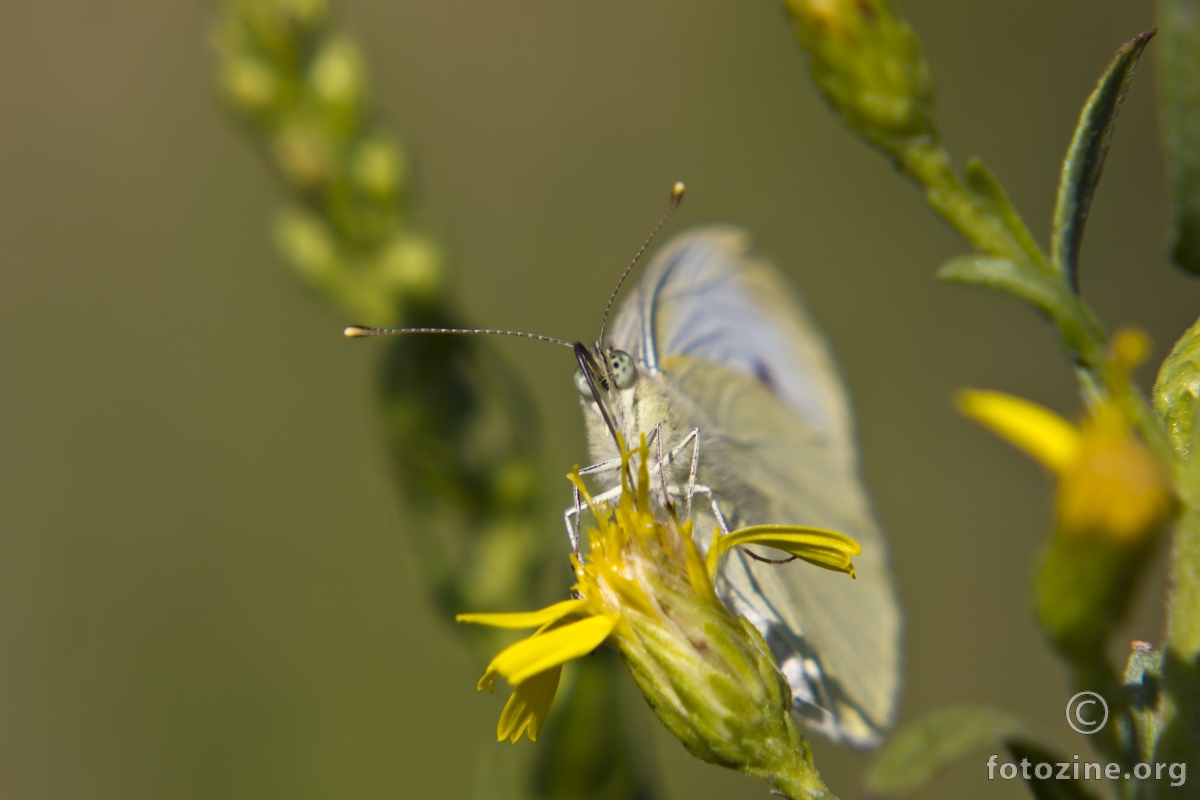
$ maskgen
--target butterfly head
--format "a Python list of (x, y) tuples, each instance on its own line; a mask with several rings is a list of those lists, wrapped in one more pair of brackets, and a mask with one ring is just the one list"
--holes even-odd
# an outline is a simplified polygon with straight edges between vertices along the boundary
[(615, 440), (617, 432), (622, 428), (623, 409), (625, 404), (621, 400), (623, 393), (633, 387), (638, 377), (637, 365), (629, 353), (616, 349), (606, 342), (600, 341), (589, 348), (581, 342), (575, 343), (574, 348), (579, 367), (575, 374), (575, 385), (581, 396), (594, 402), (606, 426)]

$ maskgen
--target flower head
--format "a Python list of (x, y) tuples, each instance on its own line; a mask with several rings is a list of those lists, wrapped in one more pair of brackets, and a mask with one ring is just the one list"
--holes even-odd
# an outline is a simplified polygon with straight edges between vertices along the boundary
[[(651, 505), (645, 438), (634, 452), (623, 451), (622, 494), (613, 508), (593, 502), (577, 472), (568, 477), (580, 488), (595, 513), (596, 527), (587, 531), (587, 557), (571, 557), (575, 574), (574, 598), (534, 612), (507, 614), (461, 614), (458, 621), (508, 628), (536, 628), (531, 636), (508, 647), (492, 660), (478, 686), (491, 689), (500, 676), (515, 687), (497, 726), (498, 739), (516, 742), (524, 732), (534, 741), (549, 711), (564, 664), (608, 643), (616, 648), (652, 709), (689, 751), (703, 759), (761, 777), (779, 791), (817, 796), (825, 791), (790, 713), (790, 691), (759, 632), (724, 606), (713, 585), (722, 556), (735, 546), (751, 544), (776, 548), (821, 567), (853, 575), (852, 556), (860, 553), (857, 543), (840, 533), (805, 527), (759, 526), (720, 536), (716, 532), (706, 560), (693, 542), (691, 521), (680, 523), (669, 507), (656, 509)], [(627, 478), (632, 462), (637, 461), (636, 486)]]
[(785, 6), (795, 23), (799, 42), (810, 55), (813, 76), (825, 97), (850, 126), (895, 155), (909, 143), (932, 137), (931, 105), (932, 91), (928, 68), (914, 31), (886, 0), (785, 0)]
[(1056, 509), (1059, 529), (1064, 535), (1132, 541), (1153, 533), (1165, 520), (1171, 508), (1171, 496), (1165, 471), (1132, 433), (1122, 414), (1110, 403), (1102, 403), (1077, 427), (1049, 410), (1021, 398), (990, 391), (964, 391), (958, 398), (960, 410), (1047, 466), (1059, 479)]
[[(1114, 626), (1126, 613), (1135, 583), (1155, 538), (1171, 513), (1173, 501), (1167, 472), (1134, 435), (1118, 408), (1110, 400), (1101, 401), (1078, 427), (1030, 401), (994, 392), (971, 391), (960, 394), (959, 406), (965, 413), (1046, 465), (1058, 478), (1054, 532), (1046, 546), (1037, 575), (1036, 590), (1037, 616), (1044, 632), (1055, 647), (1064, 653), (1090, 656), (1101, 649)], [(1136, 356), (1134, 350), (1116, 355), (1116, 368), (1122, 367), (1122, 356)]]

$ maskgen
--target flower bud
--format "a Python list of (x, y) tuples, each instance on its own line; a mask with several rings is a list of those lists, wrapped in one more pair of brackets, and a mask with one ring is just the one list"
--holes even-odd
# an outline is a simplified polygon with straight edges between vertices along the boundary
[(324, 106), (330, 114), (337, 117), (343, 130), (349, 131), (357, 121), (359, 111), (365, 100), (367, 92), (365, 63), (361, 51), (352, 41), (345, 37), (333, 36), (323, 43), (310, 68), (308, 86), (316, 100)]
[[(1078, 427), (1049, 411), (1025, 400), (993, 392), (970, 391), (959, 396), (960, 407), (967, 414), (1041, 461), (1058, 476), (1054, 529), (1038, 572), (1036, 590), (1037, 617), (1047, 637), (1062, 652), (1081, 655), (1096, 652), (1113, 626), (1124, 616), (1146, 556), (1174, 508), (1172, 489), (1165, 469), (1135, 436), (1118, 408), (1108, 399), (1099, 403)], [(1115, 342), (1117, 367), (1135, 363), (1146, 351), (1145, 343), (1125, 335)]]
[[(587, 531), (587, 557), (572, 556), (577, 579), (573, 598), (535, 612), (459, 614), (459, 621), (501, 628), (536, 628), (534, 635), (505, 649), (492, 660), (478, 686), (489, 690), (501, 676), (515, 687), (497, 727), (497, 738), (516, 742), (524, 733), (536, 739), (553, 700), (562, 666), (606, 643), (615, 647), (652, 710), (689, 752), (701, 759), (764, 780), (778, 794), (798, 800), (831, 797), (813, 765), (811, 753), (791, 714), (792, 692), (763, 638), (748, 621), (733, 614), (720, 600), (713, 583), (722, 553), (739, 544), (769, 545), (823, 568), (854, 575), (850, 557), (861, 552), (856, 542), (841, 533), (790, 526), (761, 526), (715, 537), (707, 561), (693, 542), (691, 522), (680, 524), (672, 512), (657, 515), (650, 505), (649, 452), (643, 435), (641, 447), (631, 454), (622, 447), (622, 495), (615, 509), (596, 504), (577, 474), (570, 476), (595, 514), (598, 528)], [(635, 490), (626, 479), (633, 456), (639, 460)]]
[(1057, 499), (1056, 527), (1039, 568), (1036, 591), (1038, 620), (1047, 636), (1060, 651), (1071, 653), (1091, 653), (1101, 646), (1109, 631), (1124, 617), (1148, 553), (1171, 512), (1173, 503), (1166, 472), (1129, 430), (1114, 408), (1102, 406), (1081, 425), (1079, 450), (1072, 468), (1061, 475)]
[[(651, 614), (631, 606), (623, 610), (624, 634), (618, 633), (615, 644), (630, 673), (654, 712), (690, 753), (707, 762), (734, 769), (765, 781), (775, 789), (789, 797), (821, 797), (827, 792), (813, 764), (809, 747), (799, 732), (791, 712), (791, 691), (760, 634), (745, 619), (733, 616), (710, 588), (677, 572), (647, 570), (642, 579), (655, 608)], [(690, 538), (683, 541), (692, 576), (703, 575), (702, 560)]]
[(930, 75), (918, 38), (908, 23), (894, 12), (888, 0), (785, 0), (785, 4), (796, 25), (796, 35), (802, 47), (810, 54), (812, 75), (826, 100), (839, 112), (848, 125), (891, 154), (897, 155), (908, 142), (933, 136), (931, 116), (932, 89)]
[(443, 287), (442, 256), (436, 245), (428, 238), (416, 235), (397, 237), (382, 253), (378, 262), (378, 275), (381, 291), (392, 297), (403, 297), (411, 301), (427, 302), (436, 297)]
[(229, 59), (222, 64), (219, 76), (219, 88), (232, 107), (245, 116), (253, 118), (260, 118), (266, 115), (273, 109), (279, 98), (279, 82), (278, 77), (268, 64), (257, 58), (246, 56), (236, 56)]
[(279, 215), (275, 228), (275, 237), (278, 246), (288, 260), (309, 284), (318, 287), (326, 286), (335, 279), (340, 265), (337, 244), (328, 226), (318, 216), (299, 208), (289, 208)]
[(402, 188), (406, 174), (406, 165), (399, 147), (390, 139), (375, 135), (367, 137), (355, 146), (350, 156), (349, 175), (356, 188), (366, 193), (378, 201), (385, 202), (393, 200)]

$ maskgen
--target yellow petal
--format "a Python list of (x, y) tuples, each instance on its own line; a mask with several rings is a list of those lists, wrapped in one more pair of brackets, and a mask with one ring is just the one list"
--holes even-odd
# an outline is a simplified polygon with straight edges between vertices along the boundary
[(1151, 344), (1148, 334), (1139, 328), (1133, 327), (1126, 327), (1117, 331), (1113, 336), (1110, 343), (1110, 351), (1111, 357), (1116, 366), (1125, 371), (1132, 371), (1144, 361), (1149, 352)]
[(758, 545), (778, 549), (817, 566), (855, 576), (851, 557), (861, 554), (861, 546), (852, 538), (839, 532), (802, 526), (764, 525), (746, 528), (715, 539), (707, 555), (707, 566), (710, 575), (714, 575), (723, 555), (737, 545)]
[(706, 561), (700, 553), (698, 548), (689, 536), (683, 540), (683, 545), (689, 582), (693, 590), (699, 597), (708, 602), (715, 605), (720, 602), (713, 585), (712, 578), (706, 567)]
[(489, 668), (481, 678), (477, 685), (477, 690), (480, 691), (486, 690), (493, 691), (495, 682), (499, 675), (500, 674), (493, 669)]
[(525, 639), (510, 646), (497, 655), (488, 667), (488, 672), (494, 671), (502, 675), (512, 684), (517, 685), (533, 676), (591, 652), (604, 642), (615, 626), (615, 620), (605, 616), (593, 616)]
[(1026, 400), (998, 392), (966, 390), (958, 394), (957, 403), (961, 411), (1061, 475), (1071, 468), (1080, 453), (1080, 434), (1077, 428), (1050, 410)]
[(559, 666), (533, 676), (517, 685), (505, 706), (500, 717), (497, 729), (497, 741), (509, 739), (515, 744), (527, 729), (530, 741), (535, 741), (547, 717), (558, 687), (562, 668)]
[(1085, 422), (1082, 431), (1083, 446), (1075, 468), (1063, 476), (1059, 486), (1057, 509), (1062, 531), (1073, 536), (1099, 535), (1117, 541), (1135, 542), (1157, 530), (1170, 515), (1172, 500), (1169, 483), (1162, 468), (1149, 452), (1120, 425), (1114, 425), (1099, 416)]
[(557, 603), (537, 611), (504, 613), (465, 613), (456, 615), (456, 621), (506, 629), (514, 629), (537, 628), (583, 610), (587, 603), (584, 599), (572, 599)]
[(602, 505), (598, 509), (579, 472), (579, 468), (576, 464), (573, 471), (566, 476), (572, 482), (579, 491), (586, 508), (590, 509), (600, 528), (600, 534), (606, 537), (609, 533), (608, 507)]

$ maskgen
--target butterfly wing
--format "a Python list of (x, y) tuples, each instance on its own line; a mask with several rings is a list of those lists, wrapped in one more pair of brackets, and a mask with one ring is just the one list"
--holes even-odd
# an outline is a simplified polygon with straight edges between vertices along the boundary
[[(749, 237), (735, 229), (714, 226), (677, 237), (656, 258), (613, 322), (612, 343), (633, 355), (640, 368), (689, 401), (676, 406), (696, 409), (697, 421), (676, 421), (701, 428), (699, 482), (710, 486), (731, 527), (776, 523), (834, 528), (857, 538), (864, 552), (856, 560), (857, 581), (801, 563), (768, 565), (735, 550), (724, 564), (717, 584), (724, 598), (763, 633), (792, 687), (795, 707), (811, 726), (832, 738), (859, 746), (875, 745), (892, 720), (899, 681), (899, 614), (888, 570), (885, 540), (872, 516), (858, 473), (847, 398), (823, 341), (775, 269), (750, 254)], [(712, 517), (697, 520), (698, 537), (711, 529)]]

